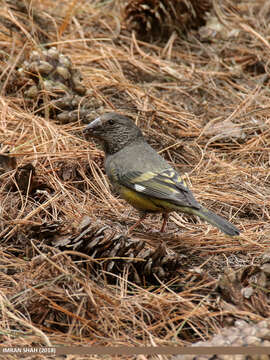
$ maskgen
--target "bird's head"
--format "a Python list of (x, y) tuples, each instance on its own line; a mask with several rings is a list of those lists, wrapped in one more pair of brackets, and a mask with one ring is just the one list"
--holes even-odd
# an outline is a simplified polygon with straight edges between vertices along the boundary
[(87, 138), (92, 137), (97, 139), (102, 144), (104, 149), (107, 154), (112, 154), (120, 150), (137, 139), (143, 137), (141, 130), (138, 128), (131, 118), (122, 115), (118, 113), (110, 112), (102, 115), (93, 121), (84, 129), (84, 133)]

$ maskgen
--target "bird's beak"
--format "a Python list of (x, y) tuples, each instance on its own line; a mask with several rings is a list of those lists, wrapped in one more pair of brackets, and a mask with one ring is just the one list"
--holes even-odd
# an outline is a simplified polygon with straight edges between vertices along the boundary
[(84, 134), (87, 135), (92, 135), (94, 134), (94, 130), (100, 126), (102, 125), (102, 123), (100, 117), (97, 118), (89, 124), (86, 127), (83, 131)]

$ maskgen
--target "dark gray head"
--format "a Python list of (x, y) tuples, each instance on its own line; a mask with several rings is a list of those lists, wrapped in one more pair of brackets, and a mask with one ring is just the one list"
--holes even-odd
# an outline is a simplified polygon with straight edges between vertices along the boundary
[(127, 145), (139, 139), (143, 138), (142, 132), (136, 125), (131, 118), (122, 115), (117, 113), (112, 112), (110, 113), (106, 113), (96, 119), (87, 126), (84, 130), (84, 134), (88, 137), (92, 137), (98, 139), (103, 146), (104, 150), (106, 154), (111, 154), (115, 153), (123, 148)]

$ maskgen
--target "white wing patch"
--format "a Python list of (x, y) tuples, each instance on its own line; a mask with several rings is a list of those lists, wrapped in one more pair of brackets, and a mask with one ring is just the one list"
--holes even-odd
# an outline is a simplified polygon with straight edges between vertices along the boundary
[(143, 186), (138, 184), (134, 184), (134, 187), (136, 191), (141, 192), (143, 192), (147, 189)]

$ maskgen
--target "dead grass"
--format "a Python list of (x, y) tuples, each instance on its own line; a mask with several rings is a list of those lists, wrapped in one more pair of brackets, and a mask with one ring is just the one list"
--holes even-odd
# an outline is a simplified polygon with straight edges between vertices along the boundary
[(139, 285), (129, 281), (130, 266), (123, 273), (113, 274), (114, 282), (109, 282), (105, 271), (96, 278), (91, 272), (91, 264), (103, 260), (56, 249), (30, 230), (35, 225), (61, 222), (60, 234), (74, 234), (87, 214), (93, 224), (109, 225), (109, 232), (124, 233), (137, 218), (137, 212), (110, 193), (108, 182), (104, 175), (102, 151), (93, 143), (86, 142), (80, 133), (84, 126), (80, 121), (64, 125), (58, 124), (49, 118), (37, 116), (28, 109), (21, 88), (12, 88), (16, 66), (40, 43), (37, 33), (32, 31), (38, 22), (17, 18), (14, 10), (7, 13), (2, 7), (0, 17), (5, 17), (15, 27), (8, 33), (6, 28), (0, 32), (1, 54), (1, 108), (0, 131), (2, 152), (10, 151), (20, 166), (30, 162), (35, 166), (39, 190), (38, 194), (4, 191), (5, 181), (13, 175), (12, 171), (2, 175), (0, 234), (1, 343), (5, 345), (25, 344), (80, 345), (102, 344), (107, 345), (184, 345), (208, 338), (222, 327), (240, 318), (257, 321), (269, 315), (269, 296), (263, 296), (263, 312), (258, 311), (257, 292), (252, 299), (244, 299), (242, 304), (228, 305), (216, 288), (217, 279), (227, 267), (238, 269), (260, 263), (260, 256), (269, 249), (270, 221), (270, 191), (269, 68), (268, 61), (270, 48), (269, 27), (270, 6), (268, 1), (242, 1), (233, 7), (229, 0), (223, 1), (222, 8), (214, 1), (215, 12), (223, 29), (202, 42), (197, 32), (190, 32), (181, 38), (172, 35), (168, 42), (151, 44), (139, 41), (122, 26), (118, 1), (60, 2), (42, 1), (43, 10), (35, 0), (31, 6), (48, 21), (48, 46), (52, 45), (71, 58), (72, 62), (82, 73), (85, 86), (93, 91), (93, 96), (102, 101), (104, 110), (116, 110), (131, 116), (143, 130), (150, 143), (187, 178), (197, 199), (210, 209), (232, 220), (243, 232), (239, 238), (228, 238), (206, 223), (177, 214), (172, 214), (166, 235), (155, 233), (160, 227), (159, 216), (150, 216), (132, 237), (145, 242), (149, 248), (157, 248), (161, 241), (172, 251), (183, 255), (183, 263), (169, 283)]

